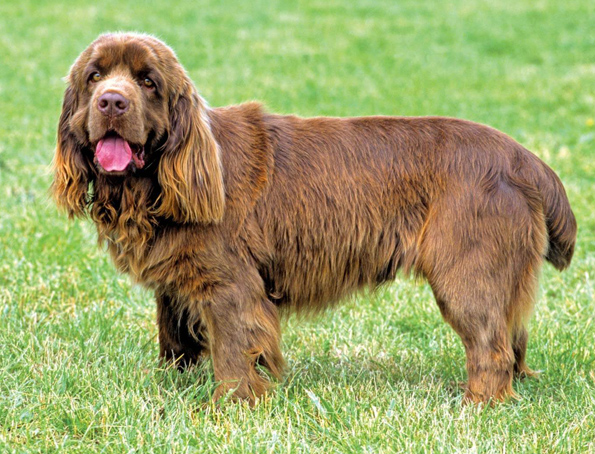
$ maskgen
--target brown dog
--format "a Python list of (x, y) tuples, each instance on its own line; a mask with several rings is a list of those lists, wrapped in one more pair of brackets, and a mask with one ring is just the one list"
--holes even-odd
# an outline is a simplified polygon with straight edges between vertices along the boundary
[(198, 94), (171, 49), (155, 38), (137, 34), (103, 34), (84, 51), (71, 68), (59, 125), (53, 190), (57, 203), (72, 216), (91, 215), (118, 268), (155, 292), (161, 356), (187, 365), (210, 353), (219, 385), (215, 399), (233, 389), (233, 396), (253, 401), (267, 390), (269, 383), (254, 366), (263, 364), (275, 378), (282, 375), (279, 309), (316, 312), (359, 288), (393, 280), (399, 269), (428, 279), (444, 319), (458, 332), (466, 349), (468, 377), (465, 399), (479, 402), (511, 396), (513, 374), (531, 374), (524, 361), (527, 342), (526, 320), (531, 313), (539, 268), (545, 258), (560, 270), (568, 266), (574, 250), (576, 223), (560, 180), (542, 161), (506, 135), (488, 127), (457, 119), (384, 117), (307, 119), (269, 114), (256, 103), (210, 109)]

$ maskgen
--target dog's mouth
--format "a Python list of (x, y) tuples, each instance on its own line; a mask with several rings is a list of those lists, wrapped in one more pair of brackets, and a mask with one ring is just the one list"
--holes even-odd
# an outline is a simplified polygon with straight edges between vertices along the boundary
[(142, 169), (145, 164), (145, 155), (144, 146), (130, 143), (113, 131), (109, 131), (96, 145), (95, 152), (95, 158), (100, 167), (105, 171), (110, 173), (119, 172), (123, 172), (132, 166), (136, 169)]

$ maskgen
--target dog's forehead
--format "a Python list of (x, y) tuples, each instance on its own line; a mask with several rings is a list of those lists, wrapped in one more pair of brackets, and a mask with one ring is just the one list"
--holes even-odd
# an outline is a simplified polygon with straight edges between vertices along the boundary
[(176, 77), (167, 77), (167, 75), (174, 74), (178, 76), (183, 71), (173, 50), (162, 41), (150, 35), (125, 32), (127, 33), (109, 33), (101, 35), (82, 52), (71, 67), (67, 81), (76, 86), (83, 87), (91, 71), (99, 71), (104, 77), (115, 71), (119, 73), (127, 73), (133, 77), (147, 73), (157, 73), (166, 76), (165, 80), (175, 86)]
[(112, 69), (116, 67), (125, 67), (130, 69), (134, 73), (146, 70), (148, 66), (158, 66), (167, 56), (165, 52), (161, 51), (159, 56), (154, 48), (147, 43), (139, 40), (129, 39), (115, 39), (113, 40), (107, 40), (97, 43), (94, 47), (90, 59), (95, 65), (106, 70)]

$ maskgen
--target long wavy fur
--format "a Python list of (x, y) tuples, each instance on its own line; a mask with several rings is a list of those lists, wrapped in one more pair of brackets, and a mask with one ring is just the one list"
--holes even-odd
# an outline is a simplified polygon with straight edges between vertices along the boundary
[(59, 122), (57, 144), (52, 165), (54, 173), (54, 179), (51, 190), (58, 207), (65, 210), (70, 218), (84, 215), (89, 201), (88, 194), (89, 183), (92, 171), (90, 164), (83, 151), (83, 146), (75, 136), (70, 126), (70, 121), (78, 106), (77, 94), (73, 87), (69, 86), (65, 92), (61, 116)]
[(206, 114), (207, 110), (203, 100), (196, 92), (190, 81), (186, 79), (184, 91), (171, 101), (170, 120), (171, 128), (159, 166), (158, 178), (162, 191), (157, 202), (156, 215), (171, 218), (177, 222), (192, 223), (208, 223), (221, 221), (223, 215), (225, 194), (219, 148), (213, 137)]

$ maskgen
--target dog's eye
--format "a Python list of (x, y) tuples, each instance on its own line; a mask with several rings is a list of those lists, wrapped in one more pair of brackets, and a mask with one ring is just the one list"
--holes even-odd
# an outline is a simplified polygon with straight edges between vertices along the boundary
[(151, 89), (155, 88), (155, 83), (149, 78), (145, 78), (143, 81), (143, 85), (148, 88)]
[(92, 82), (99, 82), (101, 79), (101, 75), (99, 72), (96, 72), (92, 73), (89, 79)]

